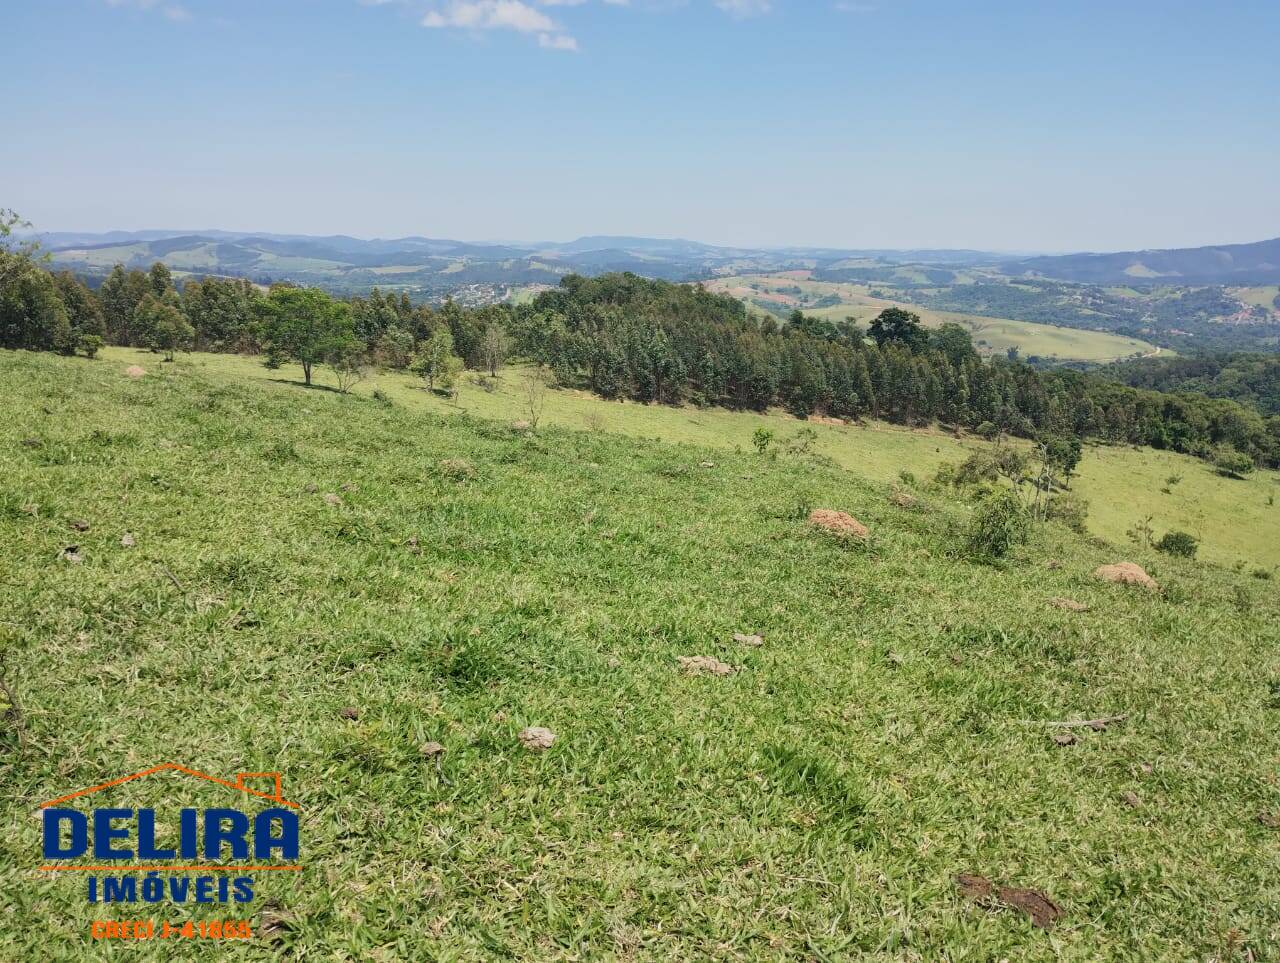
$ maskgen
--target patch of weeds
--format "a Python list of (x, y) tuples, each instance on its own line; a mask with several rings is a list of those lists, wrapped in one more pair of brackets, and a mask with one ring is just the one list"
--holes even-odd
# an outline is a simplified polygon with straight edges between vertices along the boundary
[(1280, 710), (1280, 679), (1273, 679), (1268, 682), (1269, 696), (1265, 704), (1266, 708), (1273, 710)]
[(828, 761), (816, 755), (798, 750), (790, 746), (773, 744), (764, 747), (763, 754), (769, 773), (778, 787), (790, 794), (804, 797), (815, 803), (830, 816), (839, 819), (857, 819), (866, 813), (867, 805), (861, 792)]
[(508, 670), (506, 660), (492, 643), (470, 636), (461, 636), (454, 633), (438, 652), (434, 666), (440, 679), (450, 687), (462, 691), (474, 691), (485, 687), (504, 678)]
[(262, 456), (266, 461), (278, 464), (301, 461), (301, 458), (293, 441), (281, 439), (274, 442), (264, 450)]

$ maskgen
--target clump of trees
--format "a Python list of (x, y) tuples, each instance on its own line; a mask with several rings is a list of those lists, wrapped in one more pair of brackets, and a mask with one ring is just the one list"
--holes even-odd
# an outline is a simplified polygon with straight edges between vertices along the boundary
[(453, 391), (463, 367), (496, 375), (509, 355), (530, 362), (560, 385), (589, 389), (604, 398), (761, 411), (777, 405), (801, 418), (816, 414), (850, 420), (874, 417), (904, 424), (939, 423), (994, 438), (1007, 433), (1051, 445), (1086, 438), (1173, 450), (1220, 462), (1220, 469), (1241, 475), (1248, 465), (1280, 465), (1280, 416), (1268, 417), (1230, 400), (1133, 388), (1092, 374), (1062, 369), (1038, 369), (1011, 358), (983, 359), (965, 328), (951, 323), (927, 330), (914, 313), (900, 308), (884, 310), (865, 332), (850, 321), (834, 323), (795, 312), (787, 323), (751, 316), (744, 302), (691, 285), (649, 280), (630, 273), (567, 277), (526, 304), (464, 308), (449, 299), (435, 307), (375, 289), (369, 295), (340, 301), (319, 290), (279, 284), (266, 291), (241, 279), (189, 278), (178, 287), (162, 263), (145, 272), (117, 266), (95, 292), (70, 274), (50, 275), (31, 246), (9, 243), (20, 221), (9, 212), (0, 224), (0, 346), (95, 354), (104, 342), (172, 353), (190, 348), (265, 354), (268, 364), (299, 363), (309, 384), (316, 364), (331, 365), (342, 385), (359, 376), (368, 362), (419, 372), (431, 390)]

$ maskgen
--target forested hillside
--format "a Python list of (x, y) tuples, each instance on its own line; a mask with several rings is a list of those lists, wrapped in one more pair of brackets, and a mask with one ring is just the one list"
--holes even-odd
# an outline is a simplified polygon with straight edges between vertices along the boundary
[(1194, 392), (1217, 398), (1229, 398), (1255, 407), (1268, 416), (1280, 414), (1280, 354), (1238, 352), (1227, 354), (1153, 358), (1115, 364), (1102, 370), (1105, 374), (1134, 387), (1167, 392)]

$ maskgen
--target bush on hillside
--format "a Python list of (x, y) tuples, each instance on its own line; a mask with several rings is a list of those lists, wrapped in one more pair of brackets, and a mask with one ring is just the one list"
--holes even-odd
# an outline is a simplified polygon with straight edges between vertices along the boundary
[(1198, 549), (1198, 539), (1186, 532), (1180, 531), (1172, 531), (1167, 533), (1153, 544), (1156, 549), (1167, 554), (1188, 558), (1194, 558)]
[(1001, 558), (1007, 555), (1011, 548), (1027, 541), (1030, 521), (1028, 514), (1017, 494), (1007, 489), (999, 489), (988, 494), (976, 508), (966, 536), (966, 546), (971, 556), (983, 558)]
[(1068, 493), (1059, 493), (1046, 502), (1046, 519), (1058, 521), (1077, 533), (1084, 534), (1089, 510), (1089, 504), (1087, 500), (1074, 494)]

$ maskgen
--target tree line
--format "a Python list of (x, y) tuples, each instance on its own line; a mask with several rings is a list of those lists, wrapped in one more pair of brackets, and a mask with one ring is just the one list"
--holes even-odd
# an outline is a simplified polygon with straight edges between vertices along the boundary
[(992, 436), (1004, 433), (1035, 439), (1086, 437), (1167, 449), (1234, 464), (1280, 465), (1280, 420), (1230, 400), (1130, 387), (1100, 376), (1062, 369), (1038, 369), (1009, 358), (982, 359), (966, 329), (953, 323), (927, 330), (914, 313), (888, 308), (865, 331), (852, 322), (831, 323), (796, 312), (786, 323), (751, 315), (743, 301), (693, 286), (623, 274), (567, 277), (526, 304), (464, 308), (449, 300), (435, 307), (374, 289), (368, 296), (337, 299), (319, 289), (277, 284), (265, 290), (245, 280), (210, 277), (177, 283), (162, 262), (145, 272), (117, 266), (95, 292), (72, 274), (46, 272), (32, 249), (0, 243), (0, 346), (93, 355), (106, 343), (151, 349), (167, 356), (185, 349), (260, 354), (269, 367), (295, 361), (310, 385), (315, 365), (329, 365), (344, 388), (370, 364), (417, 371), (434, 390), (452, 391), (464, 367), (495, 375), (510, 354), (550, 370), (559, 384), (589, 389), (604, 398), (663, 404), (692, 404), (760, 411), (779, 405), (797, 417), (878, 418), (911, 426), (938, 423)]

